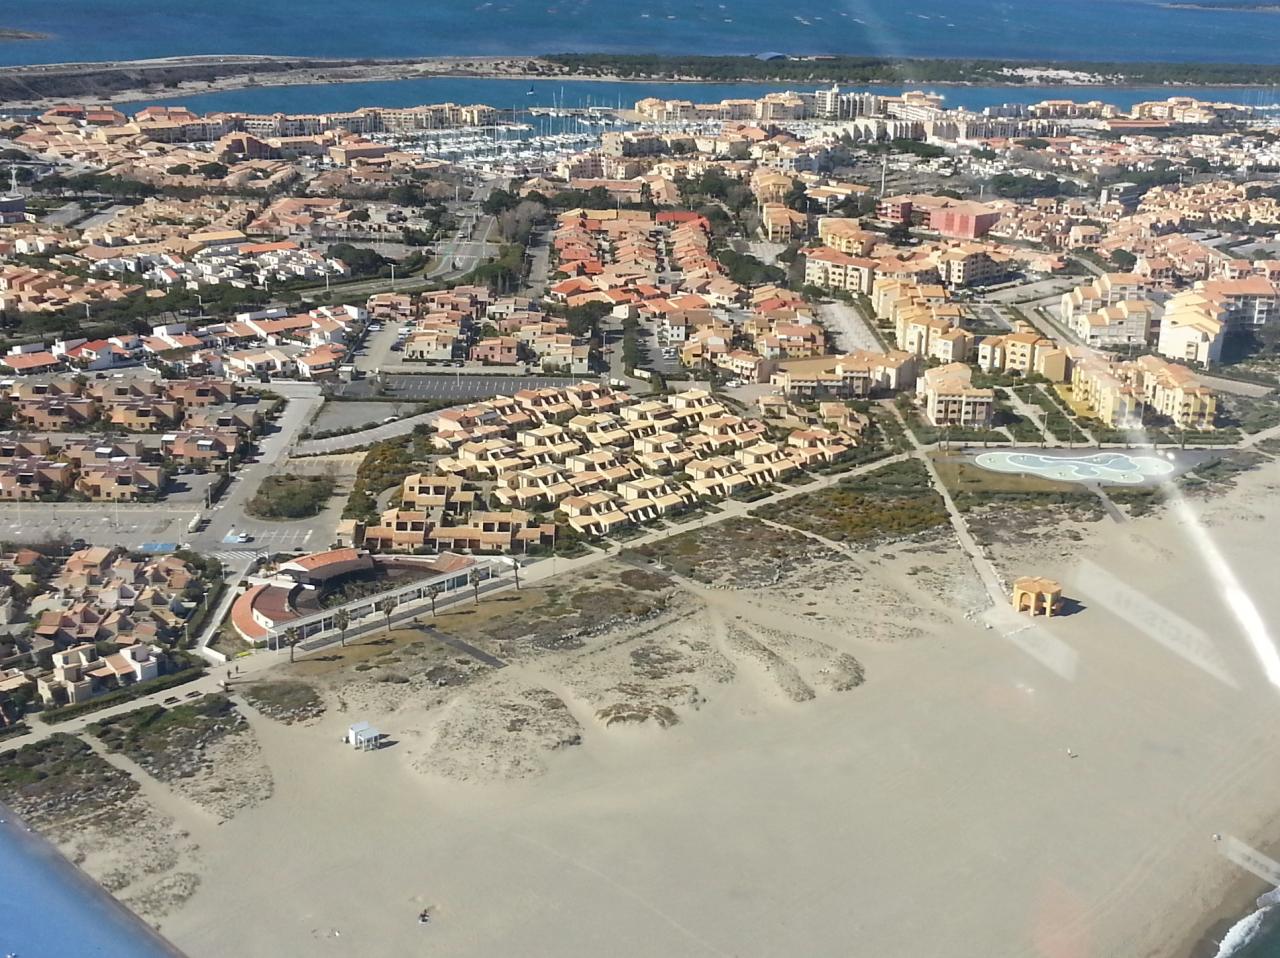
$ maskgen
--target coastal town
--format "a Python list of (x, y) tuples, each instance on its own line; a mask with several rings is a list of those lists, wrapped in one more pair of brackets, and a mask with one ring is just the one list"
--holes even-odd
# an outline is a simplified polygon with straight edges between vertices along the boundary
[[(463, 954), (481, 855), (506, 855), (531, 885), (556, 880), (540, 849), (566, 825), (535, 822), (518, 842), (469, 824), (455, 835), (414, 827), (429, 802), (445, 822), (470, 800), (501, 811), (562, 801), (590, 820), (578, 793), (613, 774), (641, 795), (670, 759), (681, 795), (707, 753), (744, 792), (774, 781), (737, 743), (744, 733), (774, 749), (788, 722), (803, 722), (839, 760), (924, 787), (917, 827), (938, 838), (959, 766), (896, 772), (864, 736), (939, 741), (934, 720), (1008, 749), (1037, 788), (1061, 781), (1035, 751), (1051, 735), (1075, 771), (1106, 738), (1074, 722), (1022, 717), (1021, 705), (1068, 697), (1072, 709), (1118, 715), (1116, 686), (1089, 671), (1103, 661), (1189, 702), (1169, 723), (1216, 756), (1219, 694), (1240, 694), (1250, 715), (1268, 715), (1253, 654), (1272, 641), (1239, 608), (1161, 608), (1177, 594), (1241, 594), (1266, 582), (1280, 450), (1280, 128), (1273, 113), (1189, 91), (1123, 104), (1063, 97), (968, 110), (919, 89), (892, 94), (833, 84), (706, 102), (655, 97), (585, 108), (441, 103), (317, 113), (196, 112), (177, 103), (63, 102), (0, 116), (0, 795), (1, 800), (140, 917), (191, 954), (301, 953), (317, 938), (363, 955), (410, 953), (422, 925)], [(240, 895), (272, 901), (265, 853), (297, 854), (296, 868), (371, 882), (365, 903), (330, 890), (275, 924), (222, 920)], [(751, 947), (713, 923), (696, 950), (683, 917), (633, 953), (780, 953), (785, 934)], [(1113, 953), (1152, 953), (1159, 943), (1098, 912)], [(419, 877), (415, 861), (460, 861), (457, 881), (401, 895)], [(720, 866), (679, 856), (690, 822), (671, 822), (661, 845), (702, 881)], [(394, 830), (405, 845), (374, 876), (356, 862)], [(528, 919), (550, 954), (558, 937), (528, 914), (490, 941), (510, 950)], [(1117, 842), (1137, 856), (1168, 822), (1135, 823)], [(939, 718), (900, 712), (920, 673)], [(1209, 540), (1230, 531), (1250, 560), (1230, 569)], [(585, 878), (583, 902), (619, 916), (615, 893)], [(996, 723), (963, 717), (962, 696), (995, 702)], [(821, 867), (805, 888), (876, 880)], [(961, 794), (980, 840), (1002, 827)], [(684, 916), (640, 860), (646, 894)], [(1071, 779), (1073, 801), (1121, 803)], [(1186, 550), (1208, 558), (1210, 572), (1170, 561)], [(715, 800), (710, 806), (743, 829), (753, 820)], [(844, 784), (813, 800), (835, 816)], [(1156, 899), (1146, 886), (1125, 891), (1132, 909)], [(595, 850), (564, 859), (597, 876)], [(779, 802), (807, 801), (802, 786), (783, 785)], [(909, 888), (916, 873), (903, 864), (888, 879)], [(1217, 636), (1238, 620), (1250, 643)], [(946, 863), (948, 883), (972, 866)]]

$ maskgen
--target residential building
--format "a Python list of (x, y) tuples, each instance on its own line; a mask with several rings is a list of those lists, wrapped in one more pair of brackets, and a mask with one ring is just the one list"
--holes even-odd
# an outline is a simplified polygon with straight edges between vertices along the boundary
[(917, 396), (929, 421), (937, 427), (984, 428), (990, 427), (994, 406), (994, 393), (992, 389), (972, 386), (972, 368), (962, 363), (954, 362), (925, 370), (916, 382)]

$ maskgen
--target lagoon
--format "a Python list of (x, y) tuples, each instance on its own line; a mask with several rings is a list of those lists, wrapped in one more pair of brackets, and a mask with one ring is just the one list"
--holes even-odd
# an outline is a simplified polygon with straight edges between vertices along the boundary
[(48, 34), (48, 39), (0, 42), (0, 65), (206, 54), (281, 54), (338, 57), (406, 57), (444, 55), (527, 55), (573, 51), (750, 54), (765, 52), (927, 57), (975, 57), (1053, 60), (1220, 62), (1280, 62), (1280, 19), (1273, 13), (1243, 9), (1186, 9), (1157, 0), (917, 0), (908, 5), (892, 0), (790, 0), (644, 0), (624, 4), (611, 0), (310, 0), (220, 0), (216, 3), (179, 3), (163, 0), (5, 0), (0, 26)]
[[(630, 108), (637, 100), (647, 97), (692, 99), (697, 102), (714, 102), (724, 98), (755, 97), (783, 89), (814, 89), (815, 85), (752, 83), (691, 83), (576, 80), (570, 81), (538, 81), (460, 77), (434, 77), (402, 80), (253, 87), (162, 99), (150, 98), (116, 106), (128, 113), (154, 103), (182, 104), (199, 113), (220, 111), (259, 113), (339, 112), (371, 106), (404, 107), (436, 102), (483, 103), (501, 109), (560, 104), (570, 107), (593, 105)], [(1101, 99), (1125, 109), (1139, 101), (1166, 98), (1180, 90), (1166, 87), (1031, 86), (954, 86), (939, 86), (933, 91), (944, 95), (947, 107), (978, 110), (1005, 103), (1033, 103), (1047, 98), (1085, 100)], [(1280, 94), (1267, 88), (1201, 88), (1185, 91), (1203, 99), (1226, 100), (1252, 106), (1275, 106)], [(902, 93), (901, 87), (850, 87), (888, 94)]]

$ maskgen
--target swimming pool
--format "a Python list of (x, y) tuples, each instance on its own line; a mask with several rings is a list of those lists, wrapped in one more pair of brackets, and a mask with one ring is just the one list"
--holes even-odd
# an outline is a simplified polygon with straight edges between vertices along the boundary
[(1086, 456), (1053, 456), (1017, 451), (994, 451), (978, 454), (975, 459), (976, 464), (986, 469), (997, 472), (1030, 474), (1053, 480), (1077, 482), (1101, 482), (1131, 485), (1147, 482), (1171, 475), (1176, 470), (1173, 462), (1152, 456), (1135, 456), (1117, 452), (1104, 452)]

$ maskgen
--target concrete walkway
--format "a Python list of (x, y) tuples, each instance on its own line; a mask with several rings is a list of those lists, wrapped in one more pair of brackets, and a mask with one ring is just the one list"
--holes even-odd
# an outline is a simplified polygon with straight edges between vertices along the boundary
[(988, 592), (994, 606), (998, 608), (1008, 604), (1008, 595), (1006, 589), (994, 567), (972, 535), (960, 512), (927, 453), (926, 448), (916, 438), (909, 428), (897, 407), (892, 404), (886, 404), (902, 425), (908, 439), (914, 448), (913, 456), (922, 462), (943, 501), (960, 544), (969, 557), (976, 571)]

